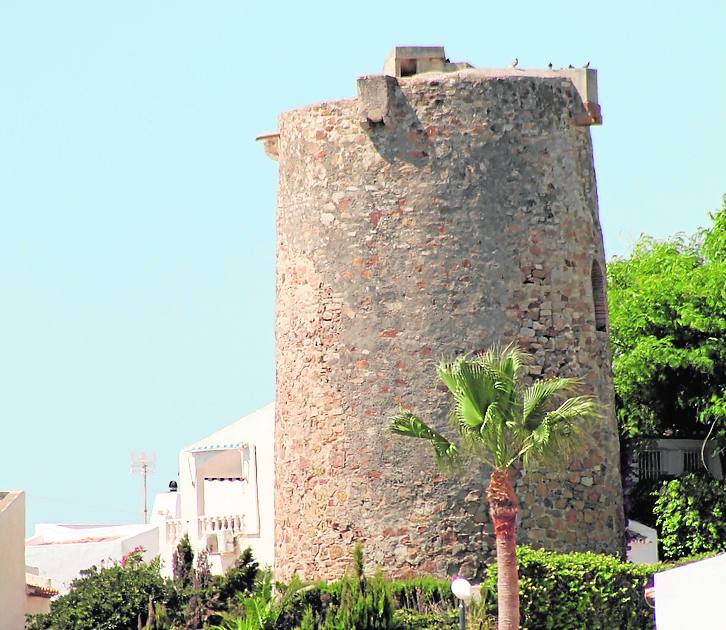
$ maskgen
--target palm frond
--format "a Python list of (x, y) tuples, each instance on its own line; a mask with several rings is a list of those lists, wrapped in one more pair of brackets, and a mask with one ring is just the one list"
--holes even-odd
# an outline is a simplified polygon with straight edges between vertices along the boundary
[(576, 396), (566, 400), (556, 409), (546, 413), (537, 427), (532, 430), (519, 453), (526, 467), (533, 460), (543, 464), (562, 464), (574, 454), (583, 444), (582, 435), (585, 423), (594, 421), (599, 417), (597, 403), (592, 396)]
[(581, 382), (578, 378), (551, 378), (537, 381), (525, 389), (523, 395), (523, 404), (522, 419), (526, 428), (531, 431), (535, 429), (542, 420), (548, 407), (553, 401), (566, 394), (573, 392)]
[(456, 467), (460, 462), (461, 454), (459, 447), (426, 424), (412, 413), (406, 411), (402, 411), (394, 416), (389, 426), (391, 432), (398, 435), (422, 439), (429, 441), (433, 448), (438, 466), (446, 468)]
[(453, 396), (451, 422), (460, 439), (457, 446), (411, 413), (401, 412), (395, 416), (389, 429), (396, 434), (428, 440), (432, 444), (438, 465), (448, 467), (459, 465), (464, 457), (472, 457), (493, 467), (505, 469), (520, 459), (526, 467), (530, 461), (547, 462), (564, 462), (582, 442), (580, 436), (586, 423), (598, 415), (595, 399), (587, 396), (576, 396), (560, 402), (564, 396), (572, 394), (581, 381), (570, 378), (555, 378), (537, 382), (526, 388), (523, 382), (524, 368), (532, 363), (533, 357), (512, 344), (503, 348), (495, 347), (474, 356), (462, 356), (451, 362), (442, 361), (437, 367), (437, 375)]
[(482, 368), (474, 362), (463, 356), (450, 363), (442, 362), (437, 366), (437, 375), (447, 387), (454, 397), (457, 416), (460, 422), (475, 429), (480, 424), (488, 402), (486, 395), (486, 390), (482, 388)]

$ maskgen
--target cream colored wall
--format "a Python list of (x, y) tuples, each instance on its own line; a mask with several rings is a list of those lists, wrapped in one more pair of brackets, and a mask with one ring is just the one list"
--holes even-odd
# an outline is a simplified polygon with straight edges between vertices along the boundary
[(44, 597), (26, 595), (25, 612), (29, 615), (48, 613), (50, 610), (51, 599)]
[(11, 491), (0, 499), (0, 630), (23, 630), (25, 623), (25, 606), (26, 602), (25, 581), (24, 534), (25, 524), (25, 496), (23, 491)]

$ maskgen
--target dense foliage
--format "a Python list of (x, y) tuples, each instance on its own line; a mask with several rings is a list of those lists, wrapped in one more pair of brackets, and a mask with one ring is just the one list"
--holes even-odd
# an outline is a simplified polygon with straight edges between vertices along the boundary
[(629, 259), (615, 259), (608, 264), (610, 325), (617, 412), (622, 435), (626, 438), (653, 437), (704, 437), (713, 423), (713, 434), (722, 448), (726, 441), (726, 197), (723, 208), (713, 216), (713, 226), (690, 239), (679, 235), (662, 242), (643, 236)]
[[(290, 585), (273, 584), (270, 572), (259, 572), (253, 559), (247, 551), (230, 574), (240, 591), (226, 590), (228, 598), (221, 602), (219, 585), (226, 582), (227, 577), (214, 578), (200, 598), (218, 609), (202, 608), (207, 617), (202, 626), (187, 616), (189, 597), (183, 595), (182, 574), (187, 585), (194, 581), (199, 564), (181, 556), (189, 571), (178, 573), (176, 582), (160, 578), (158, 560), (146, 565), (137, 553), (121, 565), (88, 571), (74, 583), (70, 593), (55, 600), (50, 615), (34, 616), (28, 627), (32, 630), (71, 628), (82, 630), (132, 630), (138, 627), (159, 630), (188, 629), (199, 627), (233, 630), (359, 630), (389, 629), (452, 630), (458, 627), (456, 602), (451, 594), (449, 581), (424, 576), (407, 580), (387, 580), (381, 576), (365, 577), (361, 550), (357, 550), (352, 573), (335, 582), (306, 585), (295, 579)], [(664, 565), (631, 565), (613, 557), (588, 553), (560, 554), (522, 547), (517, 550), (520, 573), (520, 592), (523, 630), (628, 629), (653, 628), (652, 611), (643, 598), (643, 590), (655, 571), (668, 567)], [(491, 630), (496, 612), (496, 564), (491, 564), (482, 588), (482, 602), (469, 607), (467, 630)]]
[[(659, 566), (637, 565), (621, 562), (615, 557), (590, 553), (561, 554), (521, 547), (517, 551), (520, 574), (521, 621), (523, 630), (572, 630), (584, 628), (591, 630), (639, 630), (653, 627), (653, 612), (643, 598), (643, 588)], [(486, 584), (490, 590), (496, 586), (496, 565), (491, 565)]]
[(302, 630), (317, 628), (324, 630), (343, 630), (352, 629), (383, 630), (396, 628), (393, 618), (394, 602), (391, 593), (390, 583), (378, 575), (372, 578), (365, 576), (362, 547), (357, 543), (353, 552), (353, 574), (345, 576), (335, 584), (318, 583), (314, 588), (301, 590), (300, 597), (292, 596), (286, 611), (281, 615), (279, 628), (289, 628), (298, 627)]
[(705, 552), (726, 551), (726, 481), (711, 479), (691, 475), (664, 483), (660, 491), (654, 508), (664, 559), (676, 559)]
[(171, 596), (171, 585), (159, 575), (159, 560), (148, 564), (142, 561), (140, 552), (135, 552), (124, 559), (124, 563), (101, 569), (94, 566), (82, 572), (80, 577), (72, 582), (70, 592), (51, 602), (51, 613), (33, 616), (28, 625), (29, 630), (72, 628), (76, 630), (126, 630), (137, 627), (139, 617), (146, 621), (150, 604), (168, 602)]
[(72, 628), (76, 630), (126, 630), (137, 628), (139, 623), (150, 630), (177, 628), (191, 629), (204, 627), (223, 619), (225, 615), (243, 614), (249, 597), (261, 590), (265, 576), (261, 575), (249, 549), (242, 553), (233, 567), (223, 576), (211, 576), (205, 552), (194, 558), (188, 539), (183, 538), (173, 557), (173, 581), (161, 577), (159, 559), (147, 564), (143, 561), (140, 550), (128, 555), (122, 562), (105, 568), (92, 567), (82, 572), (81, 577), (73, 581), (69, 593), (53, 600), (50, 613), (32, 616), (28, 625), (29, 630)]
[[(615, 557), (590, 553), (560, 554), (522, 547), (517, 552), (520, 571), (520, 592), (523, 629), (535, 630), (582, 628), (632, 630), (653, 627), (653, 611), (644, 600), (643, 591), (655, 572), (662, 569), (665, 565), (635, 565), (621, 562)], [(390, 581), (389, 587), (396, 606), (390, 628), (447, 629), (457, 627), (456, 603), (450, 593), (450, 581), (430, 578), (417, 578), (412, 580)], [(315, 622), (320, 612), (339, 606), (339, 584), (319, 583), (298, 593), (307, 605), (308, 620), (299, 625), (304, 616), (299, 601), (290, 608), (297, 613), (275, 628), (300, 628), (307, 630), (326, 627)], [(471, 627), (483, 629), (493, 627), (491, 619), (496, 613), (496, 588), (497, 566), (492, 564), (482, 588), (483, 604), (479, 615), (470, 615)]]

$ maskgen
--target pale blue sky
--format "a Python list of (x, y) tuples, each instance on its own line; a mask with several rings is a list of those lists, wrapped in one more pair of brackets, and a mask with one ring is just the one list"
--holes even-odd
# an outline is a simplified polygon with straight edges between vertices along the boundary
[(140, 480), (129, 475), (130, 450), (156, 451), (160, 470), (149, 482), (153, 493), (176, 476), (178, 449), (273, 399), (274, 223), (277, 167), (254, 141), (255, 134), (275, 129), (278, 112), (314, 101), (353, 96), (357, 75), (378, 72), (389, 49), (396, 44), (445, 45), (448, 57), (482, 66), (507, 66), (516, 55), (522, 68), (586, 63), (598, 68), (604, 126), (593, 129), (601, 215), (608, 255), (625, 254), (641, 231), (659, 236), (701, 227), (726, 191), (726, 46), (723, 33), (726, 11), (724, 2), (405, 2), (207, 2), (128, 0), (123, 2), (0, 0), (0, 419), (3, 429), (0, 489), (26, 489), (28, 522), (126, 522), (141, 518)]

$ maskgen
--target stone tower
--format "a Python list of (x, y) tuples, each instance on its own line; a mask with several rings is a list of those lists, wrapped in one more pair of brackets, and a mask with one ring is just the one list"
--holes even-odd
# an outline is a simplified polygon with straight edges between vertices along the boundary
[(281, 114), (278, 133), (261, 136), (268, 154), (279, 160), (276, 344), (277, 358), (275, 453), (276, 575), (285, 580), (294, 572), (304, 577), (337, 577), (346, 569), (355, 539), (363, 542), (368, 560), (394, 576), (417, 572), (478, 574), (494, 543), (483, 495), (486, 471), (476, 470), (453, 480), (436, 472), (426, 444), (393, 437), (384, 429), (395, 411), (408, 407), (446, 433), (449, 404), (433, 369), (438, 359), (514, 341), (537, 357), (532, 376), (578, 376), (602, 403), (602, 421), (587, 430), (589, 442), (581, 458), (562, 471), (531, 471), (516, 480), (522, 507), (519, 541), (558, 550), (620, 551), (623, 527), (617, 432), (613, 414), (603, 253), (589, 125), (600, 122), (595, 70), (490, 70), (449, 63), (442, 48), (394, 48), (382, 75), (359, 78), (357, 98), (317, 104)]

